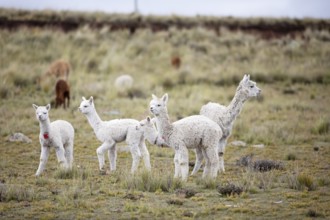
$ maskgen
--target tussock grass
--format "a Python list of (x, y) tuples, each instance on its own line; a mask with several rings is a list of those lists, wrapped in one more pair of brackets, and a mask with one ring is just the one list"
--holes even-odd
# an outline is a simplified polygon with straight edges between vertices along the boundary
[(138, 171), (136, 174), (132, 175), (125, 174), (125, 178), (123, 181), (123, 188), (125, 188), (132, 191), (136, 190), (150, 192), (155, 192), (159, 190), (163, 192), (172, 192), (177, 189), (182, 187), (185, 184), (179, 179), (177, 179), (173, 178), (173, 174), (169, 173), (163, 174), (155, 172), (151, 172), (144, 170), (142, 171)]
[(54, 173), (54, 178), (57, 179), (80, 179), (84, 180), (91, 176), (91, 170), (87, 169), (79, 169), (75, 167), (74, 166), (71, 170), (63, 169), (61, 168), (56, 170), (55, 175)]
[(313, 177), (307, 174), (302, 173), (298, 172), (294, 172), (296, 173), (288, 173), (286, 177), (289, 188), (295, 189), (298, 190), (303, 190), (307, 189), (308, 191), (312, 191), (316, 189), (317, 186), (315, 182)]
[(35, 198), (35, 195), (34, 190), (30, 188), (26, 188), (26, 187), (22, 185), (4, 184), (1, 183), (0, 186), (0, 202), (4, 202), (15, 201), (19, 202), (24, 201), (32, 202)]
[(195, 183), (196, 181), (196, 185), (200, 185), (201, 186), (205, 189), (215, 189), (217, 185), (217, 183), (216, 179), (209, 178), (205, 178), (200, 177), (196, 178)]
[(312, 129), (311, 131), (313, 134), (317, 134), (321, 135), (328, 134), (330, 130), (330, 120), (329, 120), (325, 118), (320, 118), (316, 123)]

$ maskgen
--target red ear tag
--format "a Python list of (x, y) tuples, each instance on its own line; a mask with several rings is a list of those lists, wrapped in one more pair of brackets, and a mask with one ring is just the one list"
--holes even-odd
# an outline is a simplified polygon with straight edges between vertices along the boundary
[(48, 139), (49, 137), (48, 133), (44, 133), (43, 135), (44, 139)]

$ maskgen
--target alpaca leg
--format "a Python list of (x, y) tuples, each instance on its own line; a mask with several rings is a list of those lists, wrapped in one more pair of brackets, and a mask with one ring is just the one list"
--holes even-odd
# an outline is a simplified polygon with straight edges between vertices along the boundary
[(68, 166), (69, 169), (72, 169), (73, 157), (73, 142), (69, 142), (66, 147), (65, 150), (65, 156)]
[(130, 150), (132, 157), (132, 162), (131, 173), (134, 173), (137, 169), (140, 161), (141, 155), (140, 149), (139, 149), (138, 145), (130, 145)]
[(110, 169), (111, 171), (115, 171), (116, 169), (116, 164), (117, 154), (116, 145), (114, 144), (108, 151), (108, 156), (110, 164)]
[(221, 152), (218, 153), (219, 159), (219, 172), (221, 172), (225, 173), (224, 162), (224, 154)]
[(207, 157), (208, 161), (207, 165), (208, 167), (208, 172), (204, 173), (206, 174), (203, 173), (203, 177), (210, 176), (211, 178), (215, 178), (217, 175), (219, 167), (219, 158), (217, 152), (217, 148), (215, 147), (209, 147), (205, 149), (205, 156)]
[(41, 147), (41, 152), (39, 166), (35, 175), (38, 176), (42, 173), (46, 165), (49, 155), (50, 149), (47, 147)]
[(68, 167), (67, 161), (65, 157), (65, 153), (63, 145), (59, 145), (55, 146), (55, 149), (58, 162), (60, 165), (60, 167), (67, 169)]
[(188, 179), (189, 171), (189, 158), (188, 149), (184, 146), (182, 146), (180, 152), (181, 153), (179, 159), (180, 168), (181, 172), (181, 177), (183, 181), (186, 181)]
[(145, 167), (149, 172), (151, 169), (150, 159), (150, 155), (145, 143), (145, 139), (143, 139), (140, 141), (139, 148), (142, 155)]
[(179, 159), (180, 154), (177, 150), (175, 153), (174, 160), (175, 170), (174, 174), (174, 178), (177, 178), (181, 177), (181, 172), (180, 168)]
[(200, 148), (196, 148), (198, 149), (195, 149), (196, 157), (196, 159), (193, 171), (192, 171), (191, 175), (193, 175), (197, 174), (197, 173), (201, 166), (203, 158), (203, 154), (201, 149)]
[(99, 165), (100, 172), (101, 171), (105, 171), (105, 162), (104, 155), (105, 151), (109, 150), (114, 142), (111, 144), (108, 143), (110, 142), (104, 142), (101, 146), (97, 148), (96, 152), (98, 157)]
[(219, 172), (225, 172), (224, 164), (224, 160), (223, 155), (224, 157), (225, 147), (227, 142), (227, 138), (221, 138), (219, 142), (218, 148), (219, 162)]
[(205, 159), (205, 164), (203, 173), (202, 178), (204, 178), (208, 176), (210, 172), (210, 165), (211, 167), (210, 163), (210, 159), (208, 154), (207, 154), (205, 149), (203, 149), (202, 152), (203, 156)]

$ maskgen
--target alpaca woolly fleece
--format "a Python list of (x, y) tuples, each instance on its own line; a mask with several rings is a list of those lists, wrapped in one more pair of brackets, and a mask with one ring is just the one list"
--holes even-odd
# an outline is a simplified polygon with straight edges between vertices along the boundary
[(141, 157), (143, 157), (146, 169), (150, 170), (151, 169), (149, 153), (145, 144), (145, 139), (143, 135), (143, 132), (137, 129), (137, 126), (139, 126), (139, 121), (132, 119), (116, 119), (108, 121), (102, 121), (96, 111), (94, 104), (93, 97), (87, 100), (82, 96), (82, 101), (80, 105), (79, 109), (87, 118), (97, 138), (103, 144), (97, 148), (97, 154), (99, 162), (99, 168), (101, 172), (105, 172), (105, 164), (104, 153), (108, 150), (108, 154), (110, 163), (110, 171), (116, 170), (116, 157), (117, 159), (116, 143), (126, 141), (130, 149), (131, 154), (133, 159), (131, 171), (133, 173), (136, 171)]
[(140, 121), (140, 125), (136, 128), (143, 132), (144, 136), (148, 141), (151, 144), (163, 147), (165, 146), (165, 143), (163, 139), (159, 134), (154, 125), (151, 118), (148, 116), (147, 118)]
[[(236, 89), (236, 93), (230, 104), (226, 106), (211, 102), (203, 106), (200, 111), (200, 114), (205, 116), (216, 122), (220, 127), (223, 133), (223, 135), (219, 142), (218, 149), (219, 154), (220, 158), (220, 170), (224, 172), (225, 171), (223, 158), (223, 154), (225, 151), (225, 147), (228, 139), (232, 131), (233, 125), (237, 117), (240, 113), (242, 109), (244, 104), (249, 98), (259, 96), (262, 90), (256, 86), (256, 82), (250, 80), (250, 75), (245, 74), (243, 78)], [(198, 170), (201, 164), (201, 161), (196, 161), (194, 170)], [(198, 158), (203, 158), (203, 155), (195, 157)]]
[(150, 103), (150, 110), (155, 117), (157, 126), (159, 133), (164, 140), (166, 144), (175, 150), (175, 156), (174, 160), (175, 166), (175, 172), (174, 177), (176, 178), (180, 177), (184, 180), (187, 180), (188, 176), (189, 168), (188, 164), (189, 160), (188, 149), (195, 149), (205, 155), (206, 161), (206, 165), (203, 173), (203, 177), (209, 177), (214, 178), (217, 176), (218, 164), (219, 161), (217, 151), (218, 143), (222, 135), (221, 129), (219, 127), (215, 122), (204, 116), (200, 115), (189, 116), (173, 123), (170, 122), (167, 110), (168, 95), (166, 93), (161, 99), (152, 94), (152, 99)]
[(36, 112), (36, 117), (39, 122), (40, 127), (40, 131), (39, 138), (41, 146), (41, 153), (39, 166), (35, 176), (39, 176), (44, 170), (49, 156), (50, 148), (53, 147), (55, 148), (56, 154), (58, 161), (63, 168), (68, 169), (72, 169), (73, 157), (74, 131), (73, 126), (69, 122), (62, 120), (57, 120), (51, 123), (49, 117), (50, 103), (46, 106), (38, 106), (34, 104), (32, 105)]

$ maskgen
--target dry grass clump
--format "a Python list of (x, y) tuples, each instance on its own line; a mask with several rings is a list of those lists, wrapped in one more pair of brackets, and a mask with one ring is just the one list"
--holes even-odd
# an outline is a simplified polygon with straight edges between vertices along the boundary
[(290, 153), (286, 155), (285, 159), (290, 161), (291, 159), (293, 161), (297, 159), (297, 156), (295, 154), (291, 153)]
[(235, 195), (239, 195), (243, 192), (243, 188), (232, 183), (229, 183), (225, 185), (221, 185), (217, 186), (217, 191), (222, 195), (228, 196)]
[(183, 201), (179, 199), (170, 199), (166, 201), (168, 203), (166, 204), (173, 205), (179, 205), (179, 206), (183, 205), (184, 201)]
[(314, 134), (320, 134), (318, 135), (328, 134), (330, 129), (330, 120), (324, 119), (326, 118), (321, 118), (321, 120), (320, 118), (312, 129), (311, 132)]
[(126, 175), (126, 177), (123, 181), (123, 187), (129, 190), (136, 190), (148, 192), (155, 192), (159, 190), (163, 191), (164, 192), (171, 192), (183, 186), (183, 182), (181, 180), (173, 178), (173, 175), (169, 173), (165, 175), (155, 173), (144, 170), (142, 171), (138, 171), (136, 174), (132, 175)]
[(297, 172), (296, 172), (292, 174), (288, 174), (286, 177), (289, 188), (299, 190), (303, 190), (308, 189), (306, 190), (311, 191), (316, 190), (317, 186), (313, 178), (309, 175)]
[(136, 194), (132, 193), (128, 193), (122, 198), (127, 199), (135, 201), (140, 199), (144, 197), (143, 194)]
[(275, 161), (271, 160), (257, 160), (253, 162), (251, 168), (252, 166), (253, 170), (262, 172), (266, 172), (274, 169), (279, 170), (280, 170), (284, 169), (284, 165), (280, 162)]
[(217, 185), (216, 180), (211, 178), (200, 178), (202, 177), (196, 179), (196, 183), (197, 185), (201, 185), (204, 189), (215, 189)]
[(0, 184), (0, 202), (4, 202), (15, 201), (19, 202), (24, 201), (32, 201), (34, 198), (34, 194), (35, 196), (33, 189), (24, 187), (25, 186), (18, 185)]
[(190, 198), (194, 196), (197, 192), (193, 189), (185, 188), (182, 188), (175, 190), (175, 194), (180, 197), (186, 198)]
[(88, 178), (91, 174), (90, 171), (89, 171), (85, 169), (81, 169), (73, 168), (70, 170), (60, 169), (56, 170), (55, 175), (54, 173), (54, 178), (57, 179), (80, 179), (84, 180)]
[(242, 166), (248, 167), (255, 171), (264, 172), (265, 172), (276, 169), (276, 170), (280, 170), (284, 169), (284, 166), (282, 162), (275, 161), (271, 160), (264, 159), (260, 160), (252, 160), (253, 154), (249, 154), (241, 157), (236, 162), (237, 165)]
[(307, 217), (314, 218), (319, 217), (323, 217), (325, 216), (321, 213), (320, 213), (313, 209), (309, 209), (306, 214)]

